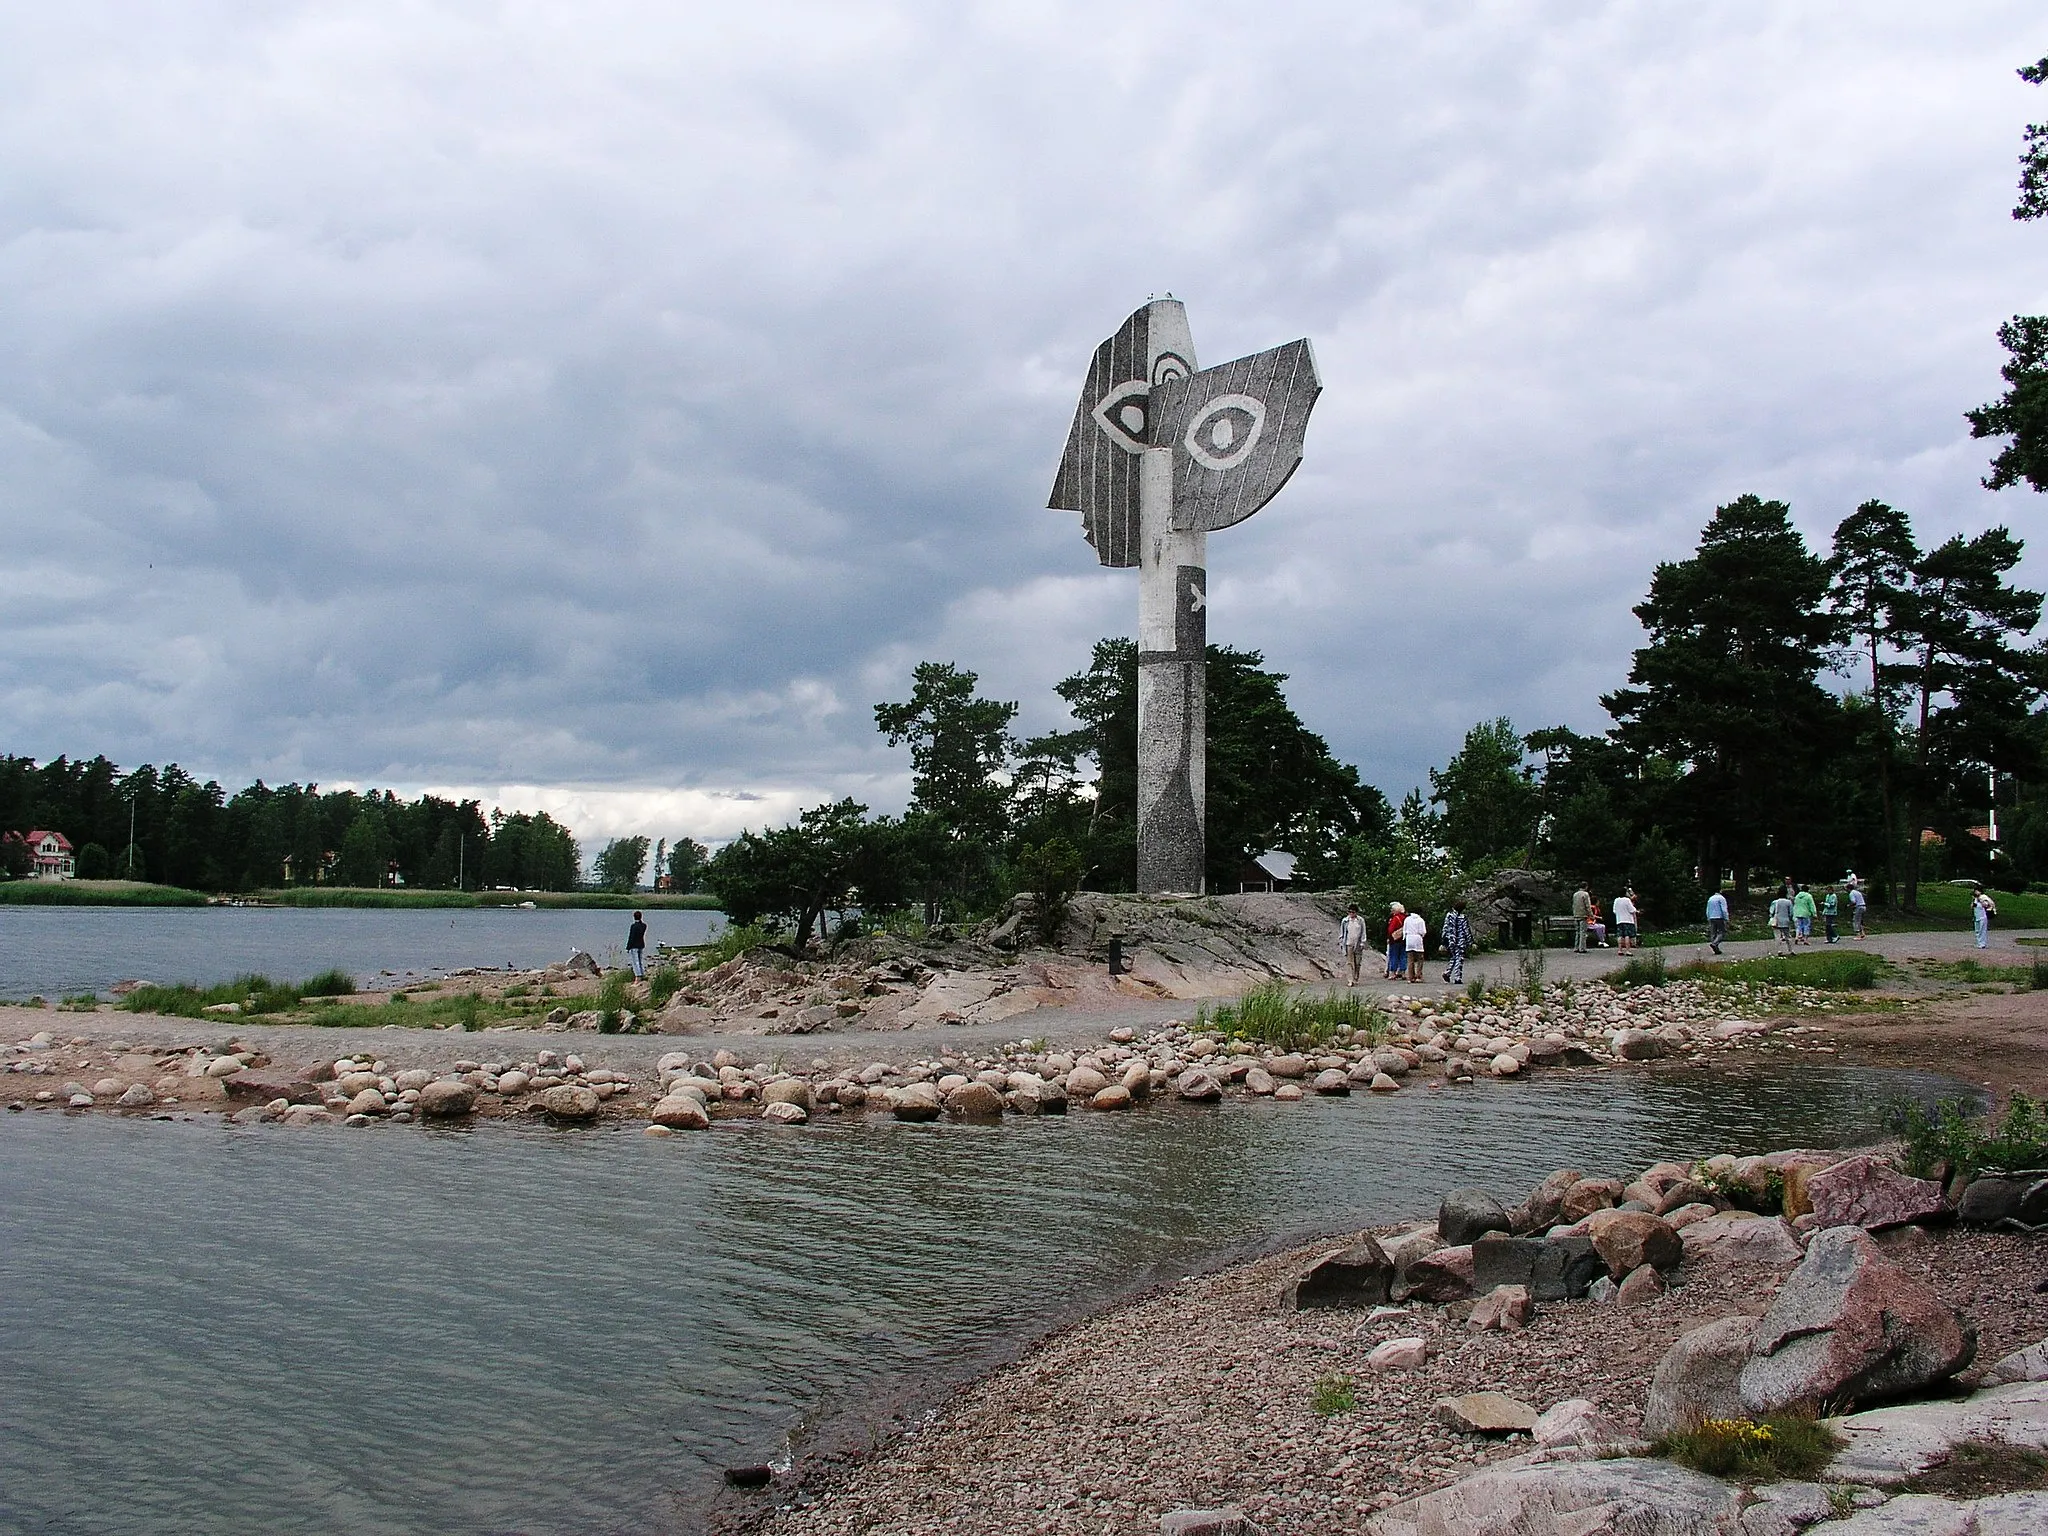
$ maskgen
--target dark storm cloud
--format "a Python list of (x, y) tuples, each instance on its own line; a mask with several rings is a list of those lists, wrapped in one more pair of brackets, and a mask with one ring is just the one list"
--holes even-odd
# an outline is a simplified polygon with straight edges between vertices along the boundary
[(1865, 7), (1853, 32), (1827, 7), (1301, 5), (580, 7), (572, 15), (449, 6), (217, 4), (103, 18), (49, 10), (16, 18), (0, 81), (0, 523), (11, 581), (0, 651), (10, 750), (180, 760), (218, 774), (477, 789), (559, 809), (586, 831), (721, 835), (831, 791), (900, 803), (904, 764), (873, 735), (870, 712), (927, 655), (973, 665), (1039, 729), (1057, 718), (1049, 686), (1133, 617), (1129, 574), (1098, 571), (1072, 517), (1040, 510), (1089, 350), (1151, 291), (1182, 295), (1205, 363), (1311, 335), (1326, 382), (1300, 474), (1270, 509), (1212, 541), (1212, 639), (1266, 650), (1309, 720), (1396, 796), (1483, 714), (1594, 727), (1638, 637), (1630, 614), (1656, 560), (1683, 555), (1714, 505), (1748, 489), (1789, 499), (1812, 537), (1871, 494), (1911, 507), (1935, 533), (2029, 510), (1983, 492), (1959, 412), (1996, 391), (1997, 320), (2044, 303), (2041, 233), (2006, 220), (2019, 124), (2042, 105), (2010, 72), (2039, 51), (2030, 8)]

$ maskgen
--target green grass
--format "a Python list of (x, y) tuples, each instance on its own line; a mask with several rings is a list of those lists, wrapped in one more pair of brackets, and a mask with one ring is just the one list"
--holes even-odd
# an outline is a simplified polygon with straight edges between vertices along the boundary
[(0, 882), (0, 904), (25, 905), (154, 906), (205, 906), (210, 899), (202, 893), (175, 887), (128, 881), (54, 881), (30, 879)]
[(1836, 991), (1859, 991), (1872, 989), (1890, 968), (1881, 958), (1859, 949), (1836, 949), (1717, 962), (1695, 961), (1668, 970), (1670, 979), (1821, 989)]
[(1622, 966), (1606, 974), (1603, 979), (1616, 989), (1628, 989), (1641, 986), (1663, 987), (1669, 979), (1665, 957), (1661, 950), (1652, 950), (1642, 953), (1632, 953)]
[(682, 976), (678, 967), (671, 963), (659, 963), (650, 970), (648, 978), (648, 999), (651, 1007), (657, 1009), (664, 1007), (682, 987)]
[(1957, 961), (1938, 961), (1930, 959), (1917, 959), (1907, 962), (1922, 976), (1932, 980), (1950, 981), (1968, 984), (2004, 983), (2022, 987), (2036, 987), (2040, 984), (2034, 979), (2047, 968), (2038, 959), (2032, 966), (1992, 966), (1970, 958)]
[(1328, 1044), (1346, 1029), (1374, 1040), (1385, 1037), (1388, 1020), (1357, 994), (1348, 992), (1296, 993), (1277, 980), (1256, 985), (1234, 1002), (1199, 1007), (1190, 1028), (1197, 1033), (1207, 1032), (1288, 1051)]
[(1757, 1421), (1746, 1419), (1708, 1419), (1695, 1428), (1654, 1442), (1652, 1452), (1709, 1475), (1748, 1482), (1809, 1478), (1826, 1466), (1842, 1443), (1840, 1436), (1811, 1418), (1782, 1413)]
[(189, 983), (141, 986), (124, 998), (120, 1006), (127, 1011), (197, 1018), (205, 1016), (206, 1007), (229, 1003), (241, 1003), (243, 1015), (281, 1013), (298, 1009), (308, 997), (332, 996), (355, 991), (354, 981), (342, 972), (329, 970), (304, 983), (279, 983), (254, 972), (204, 989)]
[(1340, 1374), (1322, 1378), (1313, 1384), (1310, 1398), (1312, 1410), (1320, 1416), (1331, 1417), (1355, 1411), (1358, 1406), (1354, 1381), (1350, 1376)]
[(717, 898), (704, 894), (637, 893), (595, 892), (475, 891), (357, 888), (319, 886), (275, 889), (258, 892), (252, 898), (273, 905), (322, 908), (490, 908), (517, 907), (531, 901), (536, 907), (617, 910), (719, 910)]

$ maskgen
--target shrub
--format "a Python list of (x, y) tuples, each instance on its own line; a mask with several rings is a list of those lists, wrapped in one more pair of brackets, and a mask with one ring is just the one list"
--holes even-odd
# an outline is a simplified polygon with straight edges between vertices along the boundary
[(682, 987), (681, 971), (672, 963), (662, 963), (656, 965), (648, 975), (648, 997), (651, 1006), (658, 1009), (666, 1005)]
[(1350, 1376), (1340, 1374), (1323, 1378), (1315, 1382), (1311, 1390), (1311, 1408), (1320, 1416), (1330, 1417), (1354, 1411), (1358, 1407), (1354, 1381)]
[[(189, 1017), (201, 1017), (207, 1007), (227, 1003), (239, 1004), (244, 1014), (274, 1013), (298, 1008), (311, 984), (274, 983), (266, 977), (252, 973), (204, 989), (190, 983), (139, 986), (122, 1001), (123, 1010)], [(313, 979), (317, 982), (331, 982), (335, 973)]]
[(774, 944), (779, 935), (761, 924), (727, 924), (711, 941), (695, 950), (692, 956), (692, 968), (697, 971), (705, 971), (745, 953)]
[(1905, 1143), (1901, 1162), (1909, 1175), (1931, 1177), (1945, 1162), (1951, 1171), (1971, 1175), (1987, 1170), (2014, 1171), (2048, 1167), (2048, 1105), (2015, 1090), (2001, 1115), (1974, 1118), (1963, 1100), (1945, 1099), (1929, 1107), (1910, 1100), (1895, 1100), (1886, 1110), (1885, 1125)]
[(1619, 968), (1609, 973), (1604, 979), (1616, 989), (1627, 989), (1642, 986), (1663, 987), (1669, 979), (1665, 955), (1659, 948), (1647, 951), (1632, 952), (1629, 959)]
[(1541, 947), (1519, 948), (1516, 953), (1516, 966), (1519, 989), (1531, 1004), (1541, 1004), (1543, 1000), (1544, 977), (1547, 967), (1547, 956)]
[(1748, 1419), (1707, 1419), (1695, 1428), (1665, 1438), (1652, 1445), (1653, 1453), (1710, 1475), (1748, 1482), (1810, 1477), (1829, 1462), (1842, 1443), (1840, 1436), (1811, 1418), (1781, 1413), (1759, 1421)]
[(338, 969), (329, 969), (310, 978), (299, 987), (301, 997), (339, 996), (352, 994), (358, 989), (351, 975)]
[(596, 1005), (600, 1015), (598, 1027), (600, 1033), (619, 1033), (622, 1021), (620, 1016), (632, 1000), (631, 985), (628, 971), (612, 969), (603, 976), (596, 998)]

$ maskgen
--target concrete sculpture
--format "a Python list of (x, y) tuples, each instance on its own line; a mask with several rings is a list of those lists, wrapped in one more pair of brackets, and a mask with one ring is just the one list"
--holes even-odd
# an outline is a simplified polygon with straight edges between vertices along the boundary
[(1087, 538), (1105, 566), (1139, 568), (1138, 888), (1144, 892), (1200, 892), (1204, 889), (1206, 535), (1249, 518), (1273, 498), (1298, 466), (1307, 419), (1321, 388), (1309, 343), (1303, 340), (1199, 372), (1183, 304), (1168, 297), (1150, 301), (1096, 349), (1049, 502), (1051, 508), (1081, 512)]

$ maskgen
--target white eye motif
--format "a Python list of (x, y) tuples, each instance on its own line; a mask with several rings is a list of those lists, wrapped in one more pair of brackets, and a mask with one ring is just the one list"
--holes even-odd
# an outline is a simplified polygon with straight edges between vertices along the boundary
[(1265, 418), (1265, 405), (1250, 395), (1232, 394), (1213, 398), (1195, 413), (1183, 438), (1185, 448), (1198, 465), (1217, 472), (1227, 470), (1242, 462), (1249, 455), (1262, 434)]
[(1148, 446), (1148, 401), (1150, 386), (1144, 380), (1131, 380), (1115, 386), (1096, 406), (1092, 413), (1105, 435), (1127, 452), (1140, 453)]

